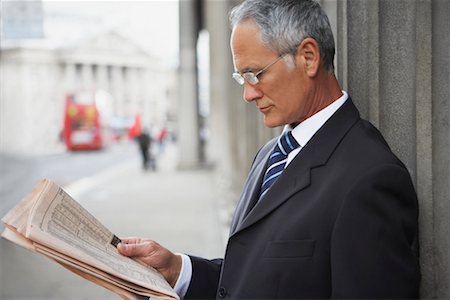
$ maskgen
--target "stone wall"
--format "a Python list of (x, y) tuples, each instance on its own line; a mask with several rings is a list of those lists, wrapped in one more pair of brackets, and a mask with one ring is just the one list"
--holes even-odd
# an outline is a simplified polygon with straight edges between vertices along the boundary
[(404, 161), (413, 177), (419, 198), (420, 212), (420, 242), (422, 277), (422, 297), (426, 299), (431, 298), (450, 298), (450, 224), (449, 220), (450, 204), (450, 186), (449, 181), (450, 161), (448, 157), (450, 137), (449, 126), (450, 74), (450, 54), (449, 23), (450, 1), (444, 0), (397, 1), (379, 0), (359, 0), (331, 1), (337, 4), (338, 21), (337, 26), (338, 77), (350, 94), (364, 117), (372, 121), (383, 133), (394, 152)]

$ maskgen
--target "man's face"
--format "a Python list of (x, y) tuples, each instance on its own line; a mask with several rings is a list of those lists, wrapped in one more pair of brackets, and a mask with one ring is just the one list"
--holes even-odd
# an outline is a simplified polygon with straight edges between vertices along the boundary
[[(248, 102), (254, 101), (257, 107), (264, 115), (264, 122), (267, 127), (275, 127), (293, 123), (299, 123), (305, 119), (310, 105), (311, 92), (312, 88), (310, 82), (305, 74), (302, 59), (297, 55), (296, 66), (289, 67), (283, 59), (280, 60), (271, 66), (258, 77), (259, 81), (256, 85), (252, 85), (245, 81), (243, 98)], [(260, 36), (259, 27), (252, 21), (247, 21), (236, 26), (232, 32), (231, 45), (235, 70), (240, 73), (251, 72), (256, 73), (274, 61), (279, 57), (278, 54), (263, 46)]]

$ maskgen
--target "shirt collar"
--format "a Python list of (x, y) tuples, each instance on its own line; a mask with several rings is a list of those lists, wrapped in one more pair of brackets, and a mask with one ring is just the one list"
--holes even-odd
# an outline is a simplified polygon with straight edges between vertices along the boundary
[(287, 131), (292, 130), (292, 134), (301, 147), (304, 147), (311, 138), (340, 107), (345, 103), (348, 98), (347, 92), (343, 91), (343, 95), (339, 98), (323, 109), (299, 124), (294, 128), (290, 125), (285, 125), (283, 132)]

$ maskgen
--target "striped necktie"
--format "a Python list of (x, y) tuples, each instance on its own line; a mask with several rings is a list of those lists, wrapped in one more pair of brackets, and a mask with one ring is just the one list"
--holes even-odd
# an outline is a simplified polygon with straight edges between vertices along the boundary
[(276, 145), (269, 158), (269, 165), (264, 176), (263, 183), (261, 189), (260, 195), (260, 199), (263, 197), (270, 187), (277, 179), (280, 176), (284, 169), (287, 161), (287, 157), (290, 152), (300, 146), (293, 136), (290, 130), (281, 135), (279, 138)]

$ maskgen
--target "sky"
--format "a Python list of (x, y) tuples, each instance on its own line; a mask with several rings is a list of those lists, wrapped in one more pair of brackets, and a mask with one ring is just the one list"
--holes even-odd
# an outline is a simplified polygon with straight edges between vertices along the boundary
[[(92, 24), (101, 24), (105, 28), (115, 28), (126, 35), (150, 53), (160, 57), (165, 60), (176, 60), (178, 53), (179, 26), (178, 19), (178, 0), (117, 1), (113, 0), (105, 1), (98, 0), (92, 1), (43, 0), (43, 10), (48, 13), (69, 19), (85, 19), (84, 24), (87, 30), (98, 30), (98, 26), (92, 26)], [(50, 30), (57, 32), (59, 26), (54, 26)], [(60, 32), (61, 36), (67, 35), (67, 32)]]

